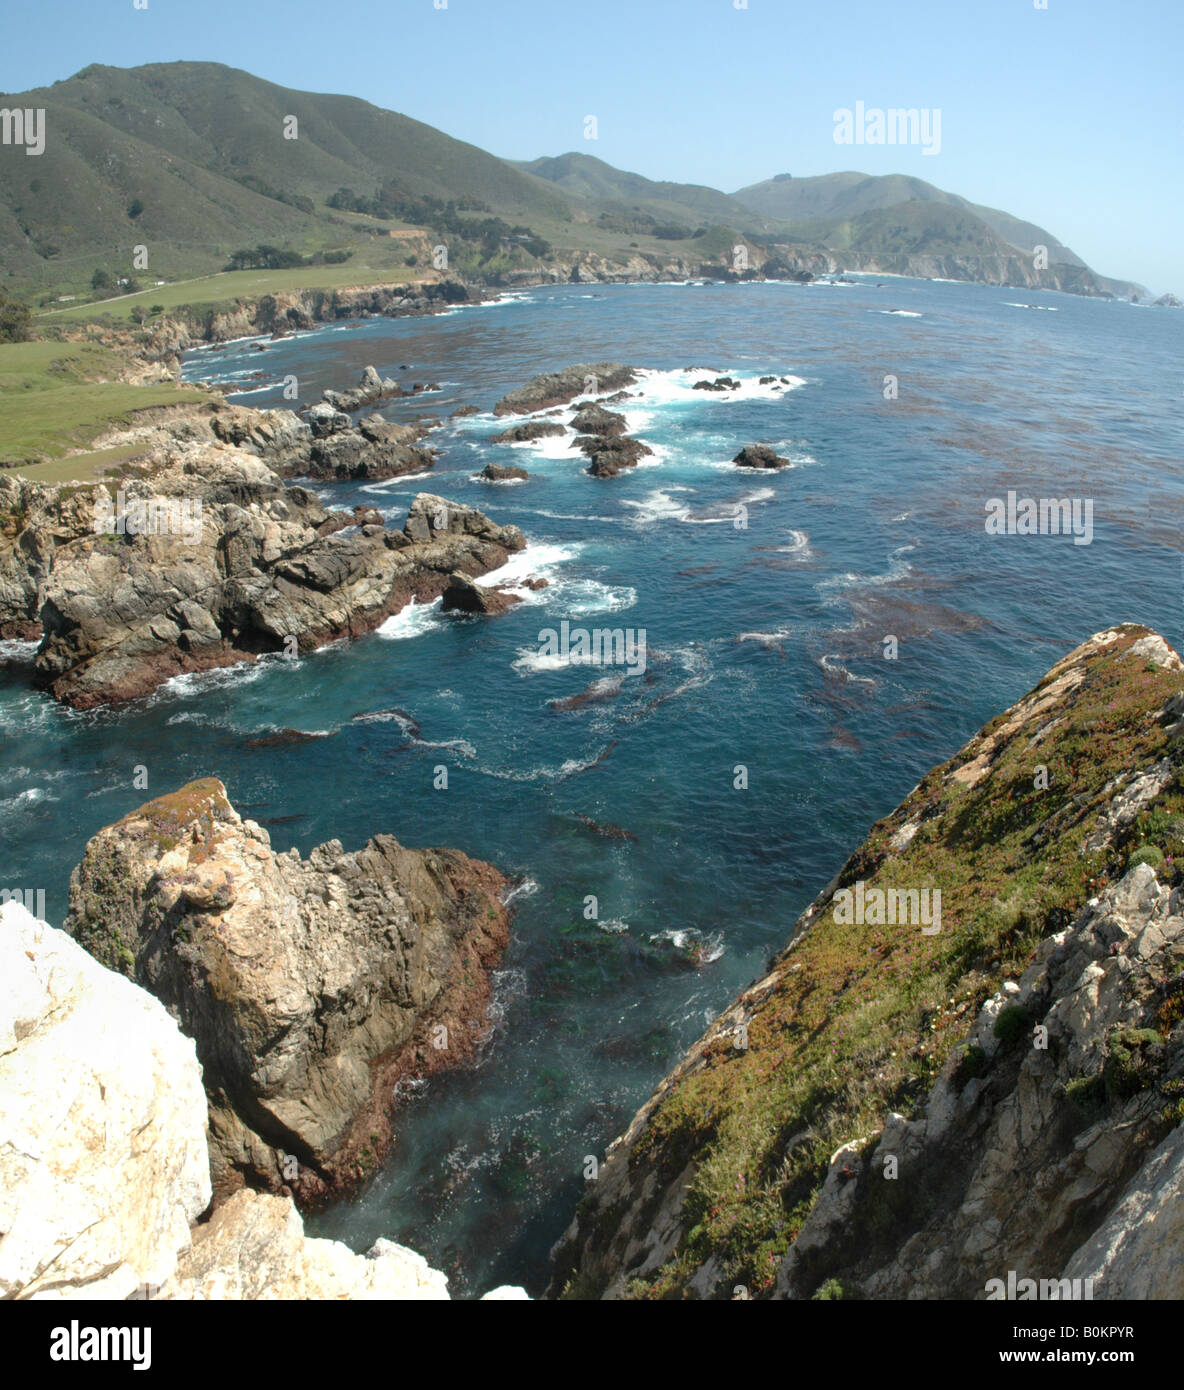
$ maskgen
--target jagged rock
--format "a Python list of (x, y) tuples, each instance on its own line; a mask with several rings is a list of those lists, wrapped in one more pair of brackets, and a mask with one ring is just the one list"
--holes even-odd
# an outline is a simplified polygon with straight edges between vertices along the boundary
[(292, 411), (281, 409), (259, 411), (223, 404), (212, 416), (210, 426), (214, 437), (221, 441), (256, 453), (272, 467), (283, 467), (306, 458), (314, 429), (305, 423)]
[[(311, 650), (327, 641), (368, 632), (411, 601), (439, 597), (454, 570), (477, 575), (500, 566), (526, 542), (516, 527), (499, 527), (474, 511), (421, 493), (409, 512), (410, 531), (396, 532), (346, 516), (346, 531), (310, 492), (287, 486), (258, 459), (235, 449), (204, 449), (147, 481), (127, 484), (128, 503), (142, 503), (177, 524), (145, 534), (95, 534), (95, 506), (106, 490), (89, 490), (65, 502), (43, 493), (27, 500), (34, 509), (14, 543), (0, 553), (0, 595), (7, 599), (14, 623), (37, 607), (45, 637), (36, 659), (37, 680), (57, 699), (80, 708), (144, 695), (170, 676), (251, 659), (264, 651)], [(75, 529), (74, 536), (62, 536), (63, 521)], [(436, 512), (447, 518), (442, 526), (432, 524)]]
[(521, 597), (492, 586), (479, 585), (466, 575), (458, 573), (451, 576), (442, 598), (442, 611), (489, 616), (499, 614), (522, 601)]
[(49, 574), (54, 552), (77, 537), (92, 533), (96, 509), (109, 494), (98, 484), (76, 490), (46, 486), (0, 471), (0, 639), (37, 639), (41, 637), (40, 609), (42, 588)]
[(772, 469), (790, 466), (790, 459), (779, 456), (770, 446), (763, 444), (746, 445), (731, 461), (740, 467)]
[(323, 537), (349, 528), (371, 526), (383, 527), (386, 523), (382, 513), (375, 508), (357, 504), (352, 510), (352, 514), (337, 510), (331, 513), (329, 519), (318, 528), (318, 534)]
[(435, 462), (435, 452), (415, 446), (427, 429), (413, 425), (400, 425), (385, 421), (380, 415), (371, 415), (360, 422), (358, 427), (336, 431), (328, 437), (313, 441), (307, 465), (308, 476), (339, 481), (377, 481), (431, 470)]
[(572, 428), (582, 435), (606, 437), (621, 436), (626, 433), (627, 423), (624, 416), (618, 413), (604, 409), (600, 404), (592, 403), (584, 406), (575, 413), (571, 421)]
[(705, 391), (722, 392), (739, 389), (742, 384), (739, 380), (725, 376), (713, 379), (701, 379), (693, 384), (692, 389)]
[(308, 423), (314, 439), (324, 439), (337, 432), (350, 429), (353, 423), (351, 417), (327, 402), (322, 401), (313, 405), (308, 411)]
[(64, 933), (36, 919), (20, 904), (0, 906), (0, 1298), (67, 1298), (124, 1299), (145, 1283), (163, 1283), (176, 1269), (178, 1255), (189, 1244), (189, 1226), (209, 1204), (211, 1189), (206, 1144), (206, 1100), (194, 1047), (155, 999), (98, 964)]
[(530, 474), (524, 469), (493, 464), (488, 464), (478, 476), (483, 479), (490, 482), (499, 482), (522, 481), (529, 479)]
[(636, 383), (636, 369), (619, 363), (599, 362), (599, 363), (571, 366), (560, 371), (538, 375), (497, 402), (494, 408), (494, 415), (525, 414), (565, 404), (582, 395), (614, 391)]
[(336, 410), (344, 412), (352, 412), (386, 397), (402, 394), (400, 385), (392, 379), (383, 379), (371, 364), (365, 368), (359, 386), (351, 391), (341, 392), (327, 390), (323, 392), (323, 400)]
[(636, 466), (640, 459), (652, 454), (652, 450), (642, 442), (627, 436), (583, 436), (573, 442), (589, 459), (588, 473), (598, 477), (615, 477), (624, 469)]
[(1184, 1125), (1178, 1125), (1141, 1166), (1100, 1227), (1070, 1258), (1061, 1277), (1071, 1280), (1092, 1280), (1094, 1299), (1113, 1300), (1184, 1299), (1184, 1179)]
[(532, 442), (542, 438), (563, 436), (567, 431), (562, 424), (545, 421), (530, 421), (512, 427), (489, 438), (489, 442), (495, 444), (504, 444)]
[(396, 1081), (466, 1060), (484, 1033), (490, 968), (507, 941), (506, 880), (494, 869), (453, 850), (408, 851), (390, 835), (379, 835), (355, 853), (333, 840), (301, 856), (273, 852), (266, 830), (236, 814), (220, 781), (205, 779), (149, 803), (93, 837), (71, 879), (67, 929), (99, 962), (132, 977), (162, 1001), (196, 1043), (210, 1105), (211, 1163), (216, 1193), (223, 1194), (242, 1182), (293, 1189), (310, 1200), (353, 1184), (374, 1166), (390, 1139), (389, 1115)]

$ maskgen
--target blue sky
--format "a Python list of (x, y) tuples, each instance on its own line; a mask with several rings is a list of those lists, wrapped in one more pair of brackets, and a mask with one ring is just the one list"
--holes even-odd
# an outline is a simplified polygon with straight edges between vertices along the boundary
[[(292, 88), (348, 93), (409, 115), (505, 157), (527, 158), (577, 149), (650, 177), (710, 184), (729, 192), (782, 171), (801, 176), (854, 168), (871, 173), (903, 172), (1041, 224), (1098, 270), (1184, 295), (1182, 150), (1184, 130), (1179, 64), (1184, 32), (1184, 0), (1049, 0), (1043, 11), (1031, 0), (834, 0), (809, 6), (786, 0), (505, 0), (410, 0), (150, 0), (138, 11), (131, 0), (40, 0), (6, 6), (0, 86), (11, 93), (65, 78), (93, 61), (123, 66), (178, 59), (223, 61)], [(867, 106), (935, 108), (942, 112), (942, 153), (927, 157), (920, 148), (835, 145), (833, 112), (862, 100)], [(597, 116), (598, 139), (583, 138), (587, 115)]]

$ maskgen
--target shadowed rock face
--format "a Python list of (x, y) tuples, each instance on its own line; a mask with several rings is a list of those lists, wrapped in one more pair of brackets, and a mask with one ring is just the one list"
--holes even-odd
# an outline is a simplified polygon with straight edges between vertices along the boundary
[(524, 481), (529, 479), (530, 475), (526, 470), (516, 467), (491, 464), (487, 464), (478, 477), (490, 482)]
[(403, 532), (370, 523), (374, 515), (328, 512), (309, 491), (284, 485), (266, 464), (238, 449), (206, 449), (172, 464), (150, 481), (127, 483), (127, 498), (157, 512), (158, 524), (147, 534), (95, 534), (95, 506), (106, 490), (90, 488), (66, 501), (49, 489), (27, 502), (21, 530), (6, 548), (0, 543), (0, 605), (15, 630), (35, 607), (45, 636), (36, 658), (37, 679), (57, 700), (81, 708), (142, 696), (173, 675), (237, 663), (271, 651), (294, 655), (339, 638), (361, 636), (412, 600), (429, 601), (442, 593), (454, 571), (477, 576), (500, 566), (526, 543), (516, 526), (498, 526), (473, 509), (425, 493), (414, 499)]
[(626, 433), (627, 423), (624, 416), (616, 412), (607, 410), (598, 404), (591, 404), (583, 407), (574, 414), (571, 421), (572, 428), (580, 435), (619, 436)]
[[(1034, 689), (923, 780), (902, 806), (882, 821), (798, 921), (791, 943), (686, 1054), (614, 1144), (555, 1255), (554, 1296), (733, 1298), (738, 1284), (752, 1297), (1005, 1298), (1009, 1274), (1039, 1282), (1091, 1279), (1093, 1300), (1182, 1297), (1180, 1196), (1184, 1179), (1184, 882), (1177, 867), (1184, 858), (1184, 664), (1160, 636), (1130, 623), (1098, 634), (1061, 660)], [(936, 933), (912, 909), (885, 911), (888, 894), (941, 890)]]
[(489, 616), (500, 614), (522, 601), (521, 596), (487, 585), (478, 585), (466, 575), (456, 574), (451, 577), (442, 597), (442, 611)]
[(372, 1171), (389, 1139), (395, 1085), (469, 1058), (484, 1035), (490, 970), (507, 941), (506, 881), (496, 869), (452, 850), (410, 851), (385, 834), (350, 854), (335, 840), (300, 855), (273, 853), (266, 831), (235, 812), (221, 783), (209, 778), (153, 801), (93, 837), (71, 879), (67, 931), (101, 963), (134, 979), (164, 1003), (196, 1045), (209, 1101), (211, 1165), (216, 1197), (242, 1184), (291, 1190), (310, 1202), (347, 1187)]

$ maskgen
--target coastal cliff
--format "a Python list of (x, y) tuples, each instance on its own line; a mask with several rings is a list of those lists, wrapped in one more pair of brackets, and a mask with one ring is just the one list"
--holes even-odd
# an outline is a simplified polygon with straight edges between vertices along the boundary
[(1180, 867), (1184, 853), (1184, 664), (1160, 636), (1129, 623), (1098, 634), (1061, 660), (1030, 693), (988, 725), (883, 820), (798, 921), (790, 942), (661, 1083), (608, 1154), (554, 1256), (553, 1298), (979, 1298), (1008, 1296), (1008, 1280), (1081, 1281), (1094, 1299), (1184, 1297), (1179, 1251), (1184, 1238), (1184, 916)]
[[(19, 903), (0, 905), (0, 1300), (192, 1300), (251, 1299), (447, 1300), (447, 1279), (414, 1251), (381, 1239), (363, 1257), (336, 1241), (308, 1238), (290, 1197), (242, 1189), (209, 1214), (211, 1193), (206, 1104), (195, 1046), (149, 993), (102, 966), (61, 931), (38, 920)], [(496, 1300), (525, 1299), (522, 1289), (501, 1287), (484, 1296)]]

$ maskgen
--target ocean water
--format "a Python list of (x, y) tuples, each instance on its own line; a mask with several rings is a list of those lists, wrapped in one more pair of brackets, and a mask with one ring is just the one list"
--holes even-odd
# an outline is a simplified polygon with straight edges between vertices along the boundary
[[(76, 714), (30, 690), (27, 647), (7, 643), (0, 673), (0, 883), (45, 892), (51, 922), (64, 918), (69, 871), (90, 835), (146, 799), (133, 780), (145, 768), (150, 796), (214, 774), (281, 849), (392, 832), (410, 846), (450, 845), (494, 862), (519, 881), (512, 942), (497, 976), (494, 1030), (477, 1066), (408, 1090), (391, 1159), (361, 1194), (309, 1223), (361, 1250), (383, 1235), (422, 1251), (462, 1298), (507, 1281), (541, 1291), (548, 1253), (581, 1197), (586, 1156), (599, 1156), (679, 1055), (788, 938), (795, 918), (882, 814), (1080, 640), (1115, 621), (1139, 620), (1181, 640), (1184, 314), (1058, 295), (867, 276), (854, 286), (646, 285), (543, 288), (431, 318), (335, 325), (256, 349), (249, 342), (189, 355), (185, 375), (240, 383), (245, 404), (285, 405), (280, 383), (294, 373), (303, 400), (354, 383), (363, 366), (443, 389), (381, 407), (391, 420), (481, 407), (431, 438), (442, 456), (429, 478), (317, 488), (326, 499), (375, 505), (397, 526), (418, 489), (434, 491), (521, 526), (531, 544), (503, 578), (545, 577), (549, 585), (497, 620), (448, 619), (431, 605), (401, 613), (375, 634), (292, 663), (275, 660), (174, 681), (133, 707)], [(613, 480), (591, 479), (565, 441), (492, 447), (493, 401), (537, 372), (606, 358), (646, 367), (639, 395), (620, 406), (655, 457)], [(1090, 501), (1093, 537), (987, 535), (985, 502), (1007, 495)], [(645, 638), (644, 671), (562, 662), (542, 652), (540, 634), (567, 621), (573, 629), (619, 628)], [(766, 474), (728, 463), (744, 443), (772, 443), (793, 467)], [(529, 482), (494, 486), (472, 477), (488, 461), (525, 466)], [(290, 747), (248, 747), (248, 740), (287, 727), (325, 735)], [(742, 379), (734, 396), (690, 390), (708, 372)], [(791, 378), (788, 388), (757, 385), (768, 373)]]

